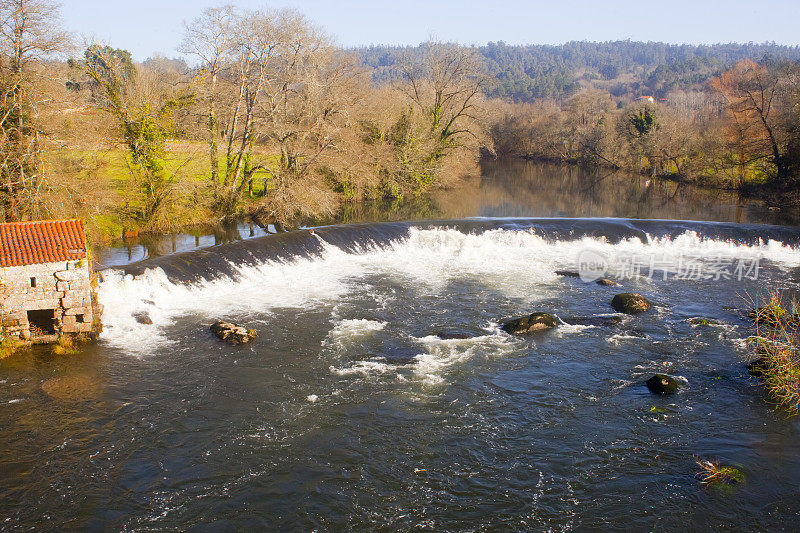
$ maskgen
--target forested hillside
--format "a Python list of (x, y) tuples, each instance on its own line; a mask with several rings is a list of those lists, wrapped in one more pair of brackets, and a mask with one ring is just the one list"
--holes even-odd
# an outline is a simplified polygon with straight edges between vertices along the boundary
[[(538, 98), (551, 98), (563, 100), (585, 88), (605, 89), (616, 97), (651, 95), (657, 98), (664, 98), (671, 90), (697, 88), (739, 61), (747, 59), (766, 63), (800, 59), (800, 48), (767, 43), (696, 45), (625, 41), (605, 42), (571, 42), (561, 45), (539, 45), (511, 46), (500, 41), (476, 48), (491, 79), (485, 89), (487, 96), (507, 99), (517, 102), (529, 102)], [(364, 64), (372, 68), (377, 82), (398, 78), (397, 63), (402, 54), (420, 54), (420, 47), (400, 47), (372, 46), (355, 50)]]

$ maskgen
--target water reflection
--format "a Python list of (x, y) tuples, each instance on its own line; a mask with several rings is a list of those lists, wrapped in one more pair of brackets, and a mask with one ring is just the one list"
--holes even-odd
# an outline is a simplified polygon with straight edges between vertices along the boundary
[(273, 234), (283, 229), (274, 225), (260, 226), (253, 222), (245, 222), (222, 225), (215, 227), (200, 228), (190, 233), (168, 234), (170, 235), (143, 234), (133, 238), (120, 240), (108, 247), (103, 247), (95, 250), (96, 268), (104, 268), (125, 265), (152, 257), (167, 255), (182, 252)]
[[(603, 217), (700, 220), (745, 223), (796, 225), (799, 219), (794, 212), (772, 211), (759, 202), (743, 198), (733, 191), (703, 189), (687, 184), (648, 178), (623, 172), (600, 169), (589, 170), (572, 167), (522, 161), (484, 163), (481, 176), (467, 179), (456, 188), (434, 192), (429, 196), (401, 201), (380, 201), (345, 204), (335, 216), (301, 220), (299, 226), (316, 226), (346, 223), (476, 217)], [(98, 250), (95, 254), (99, 268), (124, 265), (151, 257), (165, 255), (252, 238), (283, 231), (282, 227), (274, 225), (262, 226), (249, 222), (198, 230), (194, 232), (169, 235), (146, 235)]]
[(553, 217), (602, 217), (703, 220), (745, 223), (760, 223), (779, 224), (794, 223), (779, 212), (773, 212), (756, 202), (741, 198), (736, 192), (703, 189), (687, 184), (648, 178), (623, 172), (600, 169), (589, 170), (522, 161), (484, 164), (481, 178), (473, 182), (471, 191), (453, 195), (437, 194), (436, 198), (448, 218), (475, 216), (510, 217), (532, 216)]

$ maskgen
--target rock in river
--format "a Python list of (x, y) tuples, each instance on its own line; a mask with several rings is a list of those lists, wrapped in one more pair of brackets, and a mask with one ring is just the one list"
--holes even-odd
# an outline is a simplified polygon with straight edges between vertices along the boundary
[(762, 357), (755, 360), (747, 364), (748, 373), (755, 377), (763, 377), (765, 372), (768, 370), (768, 367), (766, 359)]
[(678, 385), (675, 379), (665, 374), (656, 374), (650, 378), (645, 382), (650, 391), (656, 394), (666, 395), (674, 393), (677, 389)]
[(242, 326), (218, 320), (210, 326), (212, 333), (220, 339), (234, 345), (244, 344), (252, 341), (257, 335), (256, 331), (252, 329), (248, 329)]
[(133, 318), (135, 319), (137, 323), (145, 325), (152, 325), (153, 323), (152, 319), (146, 311), (139, 311), (132, 314)]
[(536, 312), (524, 317), (517, 318), (507, 321), (502, 325), (502, 329), (506, 332), (515, 335), (521, 335), (549, 329), (556, 327), (557, 323), (553, 316), (547, 313)]
[(651, 307), (651, 303), (642, 295), (635, 293), (623, 293), (615, 295), (612, 300), (611, 305), (616, 311), (628, 314), (633, 314), (643, 312), (649, 310)]
[(766, 305), (755, 307), (747, 316), (758, 325), (772, 327), (776, 327), (781, 324), (781, 319), (784, 315), (786, 311), (779, 305)]
[(101, 395), (100, 380), (99, 375), (89, 372), (79, 372), (77, 373), (54, 377), (48, 379), (41, 384), (41, 389), (51, 398), (55, 400), (72, 401), (83, 401), (95, 399)]

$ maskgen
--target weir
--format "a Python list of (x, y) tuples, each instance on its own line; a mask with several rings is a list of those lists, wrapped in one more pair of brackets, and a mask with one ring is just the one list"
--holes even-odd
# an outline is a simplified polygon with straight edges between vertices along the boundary
[(255, 265), (268, 261), (285, 261), (300, 257), (311, 257), (322, 252), (324, 242), (348, 252), (356, 252), (370, 246), (380, 246), (407, 237), (409, 230), (452, 229), (465, 233), (478, 234), (494, 230), (527, 231), (551, 241), (572, 241), (587, 237), (604, 239), (612, 244), (624, 239), (635, 238), (645, 242), (650, 238), (674, 237), (689, 231), (696, 233), (698, 237), (746, 245), (755, 245), (772, 240), (792, 247), (800, 243), (800, 230), (788, 227), (754, 224), (658, 220), (637, 220), (606, 218), (591, 219), (545, 218), (473, 218), (414, 222), (394, 222), (339, 225), (314, 228), (314, 234), (305, 229), (228, 243), (203, 249), (155, 257), (127, 265), (118, 270), (136, 277), (149, 269), (161, 268), (170, 280), (189, 283), (237, 275), (237, 265)]
[[(105, 308), (103, 340), (135, 353), (170, 341), (169, 327), (175, 320), (202, 313), (201, 321), (232, 320), (230, 314), (258, 313), (290, 308), (302, 309), (330, 306), (378, 279), (402, 279), (405, 286), (436, 291), (462, 278), (520, 298), (559, 287), (557, 270), (579, 270), (584, 251), (600, 255), (598, 276), (668, 275), (669, 269), (684, 268), (688, 264), (705, 265), (707, 276), (728, 279), (757, 275), (761, 259), (781, 265), (800, 259), (800, 233), (796, 229), (770, 226), (674, 221), (608, 219), (474, 218), (470, 219), (399, 223), (373, 223), (315, 228), (221, 245), (212, 248), (154, 258), (117, 269), (104, 269), (98, 293)], [(633, 272), (632, 260), (646, 262)], [(690, 271), (670, 275), (694, 276)]]

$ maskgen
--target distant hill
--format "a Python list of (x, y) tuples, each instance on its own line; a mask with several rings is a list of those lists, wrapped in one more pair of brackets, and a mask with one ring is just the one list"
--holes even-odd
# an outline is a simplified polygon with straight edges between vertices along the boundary
[[(476, 48), (484, 59), (492, 81), (486, 92), (488, 96), (524, 102), (540, 98), (565, 99), (583, 87), (591, 86), (606, 89), (616, 96), (628, 95), (632, 97), (650, 94), (660, 99), (673, 89), (699, 89), (712, 77), (742, 59), (752, 59), (756, 61), (800, 61), (800, 48), (768, 43), (694, 45), (628, 41), (594, 42), (573, 41), (562, 45), (538, 45), (512, 46), (502, 42), (492, 43)], [(374, 79), (379, 82), (390, 80), (397, 75), (394, 66), (398, 55), (404, 51), (420, 51), (419, 47), (370, 46), (354, 49), (365, 65), (374, 68)]]

